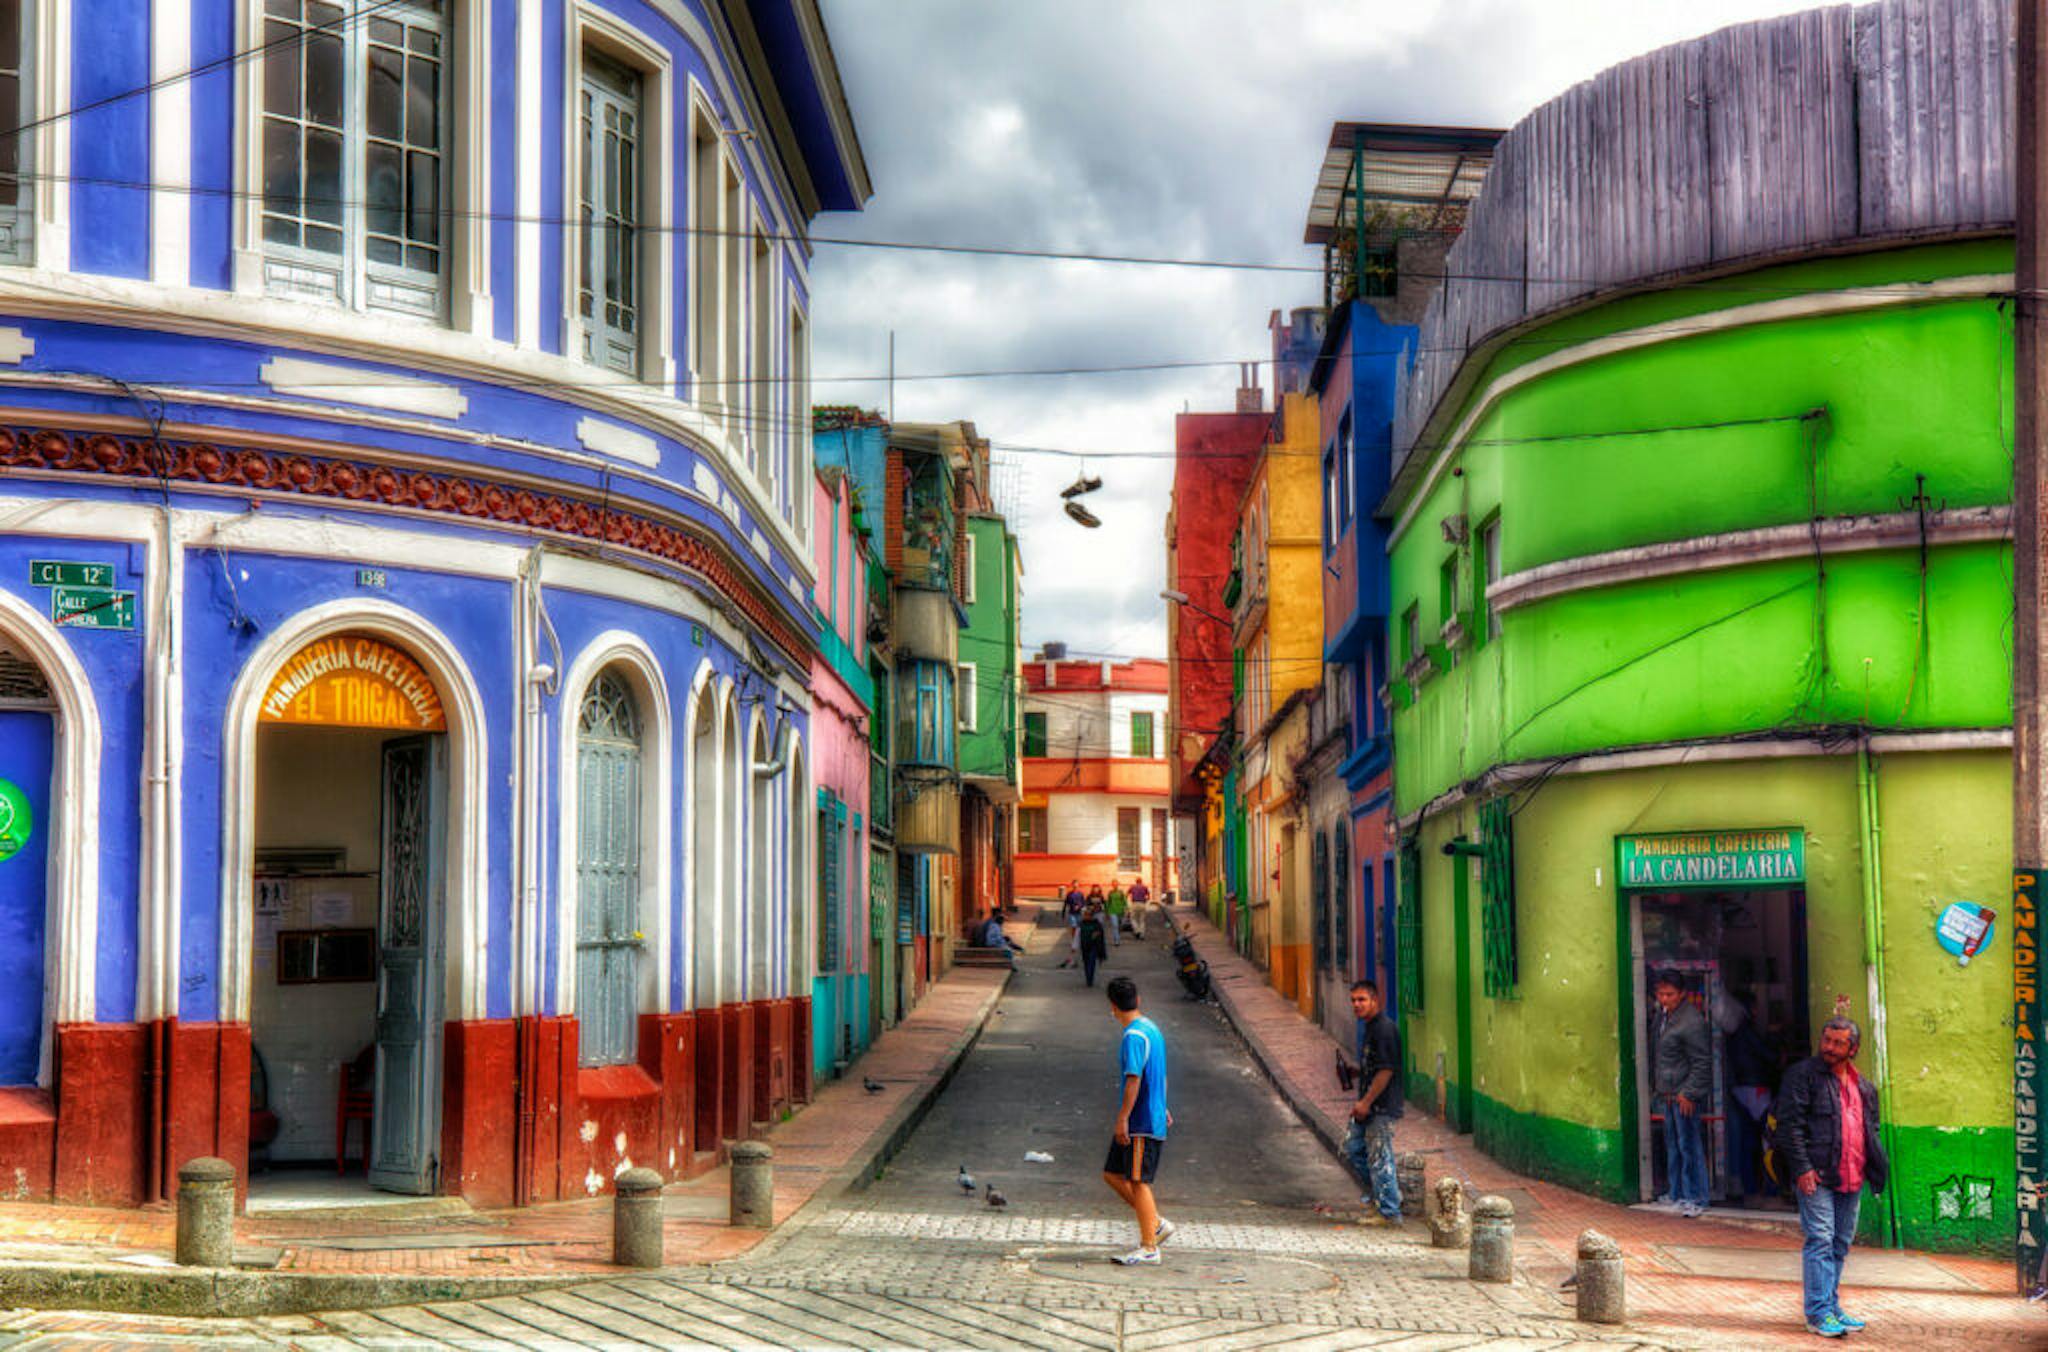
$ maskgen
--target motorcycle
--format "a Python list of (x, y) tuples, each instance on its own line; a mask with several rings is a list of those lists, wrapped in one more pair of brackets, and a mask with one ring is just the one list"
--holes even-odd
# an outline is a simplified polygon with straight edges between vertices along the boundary
[(1197, 955), (1190, 939), (1183, 935), (1175, 938), (1171, 950), (1176, 962), (1176, 974), (1187, 998), (1197, 1000), (1208, 1000), (1211, 995), (1211, 980), (1208, 964)]

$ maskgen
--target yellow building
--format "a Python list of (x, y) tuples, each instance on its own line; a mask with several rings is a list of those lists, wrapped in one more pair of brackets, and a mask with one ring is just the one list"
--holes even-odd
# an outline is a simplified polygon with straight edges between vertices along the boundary
[(1237, 523), (1232, 606), (1233, 640), (1242, 661), (1235, 725), (1245, 818), (1245, 900), (1250, 917), (1249, 954), (1268, 968), (1270, 984), (1308, 1010), (1314, 1005), (1309, 852), (1302, 818), (1306, 798), (1296, 793), (1294, 767), (1306, 749), (1307, 695), (1321, 683), (1322, 643), (1320, 420), (1314, 397), (1283, 382), (1271, 434), (1247, 485)]

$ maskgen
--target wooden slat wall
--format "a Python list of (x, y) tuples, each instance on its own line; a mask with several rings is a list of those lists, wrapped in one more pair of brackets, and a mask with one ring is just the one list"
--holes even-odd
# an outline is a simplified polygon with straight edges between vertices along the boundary
[(1858, 6), (1840, 5), (1725, 29), (1609, 69), (1538, 108), (1501, 139), (1486, 184), (1447, 259), (1447, 279), (1424, 321), (1415, 361), (1405, 374), (1395, 433), (1397, 472), (1440, 404), (1466, 396), (1456, 383), (1468, 351), (1501, 330), (1556, 309), (1655, 278), (1888, 235), (2011, 228), (2014, 39), (2009, 0), (1879, 0)]

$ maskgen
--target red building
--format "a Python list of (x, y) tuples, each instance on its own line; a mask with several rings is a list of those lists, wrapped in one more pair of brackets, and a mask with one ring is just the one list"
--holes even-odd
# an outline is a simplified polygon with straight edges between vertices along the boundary
[(1170, 848), (1168, 767), (1165, 752), (1167, 713), (1167, 664), (1153, 658), (1116, 663), (1064, 660), (1064, 645), (1048, 644), (1040, 659), (1024, 663), (1023, 792), (1015, 866), (1017, 890), (1023, 895), (1052, 896), (1075, 880), (1085, 886), (1121, 880), (1127, 887), (1141, 875), (1157, 896), (1178, 884)]

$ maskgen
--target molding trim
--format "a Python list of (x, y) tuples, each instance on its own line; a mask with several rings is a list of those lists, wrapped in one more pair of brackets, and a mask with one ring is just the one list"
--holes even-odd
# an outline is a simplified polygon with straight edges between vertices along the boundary
[[(1697, 537), (1565, 559), (1504, 576), (1487, 588), (1487, 599), (1497, 610), (1504, 611), (1573, 592), (1638, 581), (1810, 555), (1913, 548), (1919, 544), (1919, 518), (1911, 511), (1825, 518), (1813, 523), (1795, 523)], [(1928, 544), (1948, 545), (2011, 539), (2011, 507), (2001, 505), (1929, 512)]]
[[(1946, 278), (1924, 283), (1905, 282), (1811, 293), (1713, 311), (1604, 335), (1535, 359), (1498, 376), (1464, 399), (1464, 412), (1444, 439), (1429, 455), (1426, 472), (1415, 470), (1417, 452), (1428, 447), (1413, 447), (1395, 467), (1394, 481), (1375, 513), (1385, 519), (1398, 500), (1400, 509), (1392, 513), (1389, 548), (1400, 540), (1478, 423), (1502, 397), (1521, 386), (1560, 370), (1622, 352), (1719, 331), (1795, 319), (1949, 300), (1994, 296), (2012, 291), (2012, 274), (1985, 274)], [(1506, 341), (1567, 316), (1553, 314), (1504, 331), (1466, 355), (1465, 364), (1488, 363)]]
[(627, 673), (643, 719), (641, 742), (644, 771), (641, 777), (639, 922), (646, 937), (636, 986), (638, 1011), (662, 1013), (669, 1011), (671, 863), (673, 852), (671, 794), (674, 739), (668, 685), (658, 659), (642, 638), (625, 630), (609, 630), (595, 637), (571, 664), (558, 701), (558, 771), (556, 1015), (573, 1016), (576, 1011), (575, 942), (580, 899), (577, 873), (580, 812), (578, 737), (581, 703), (592, 680), (607, 667), (618, 666)]
[(459, 419), (467, 413), (469, 401), (456, 386), (364, 368), (312, 361), (303, 358), (276, 356), (265, 361), (258, 372), (261, 380), (279, 394), (447, 419)]
[(254, 890), (256, 746), (260, 697), (281, 665), (305, 644), (337, 633), (359, 631), (385, 637), (404, 647), (432, 676), (448, 715), (450, 782), (441, 896), (444, 963), (442, 1004), (450, 1021), (485, 1018), (489, 957), (487, 860), (489, 786), (483, 701), (454, 644), (440, 630), (412, 611), (388, 602), (351, 596), (303, 610), (269, 634), (244, 665), (227, 703), (222, 730), (222, 837), (216, 1018), (246, 1023), (250, 1008)]

